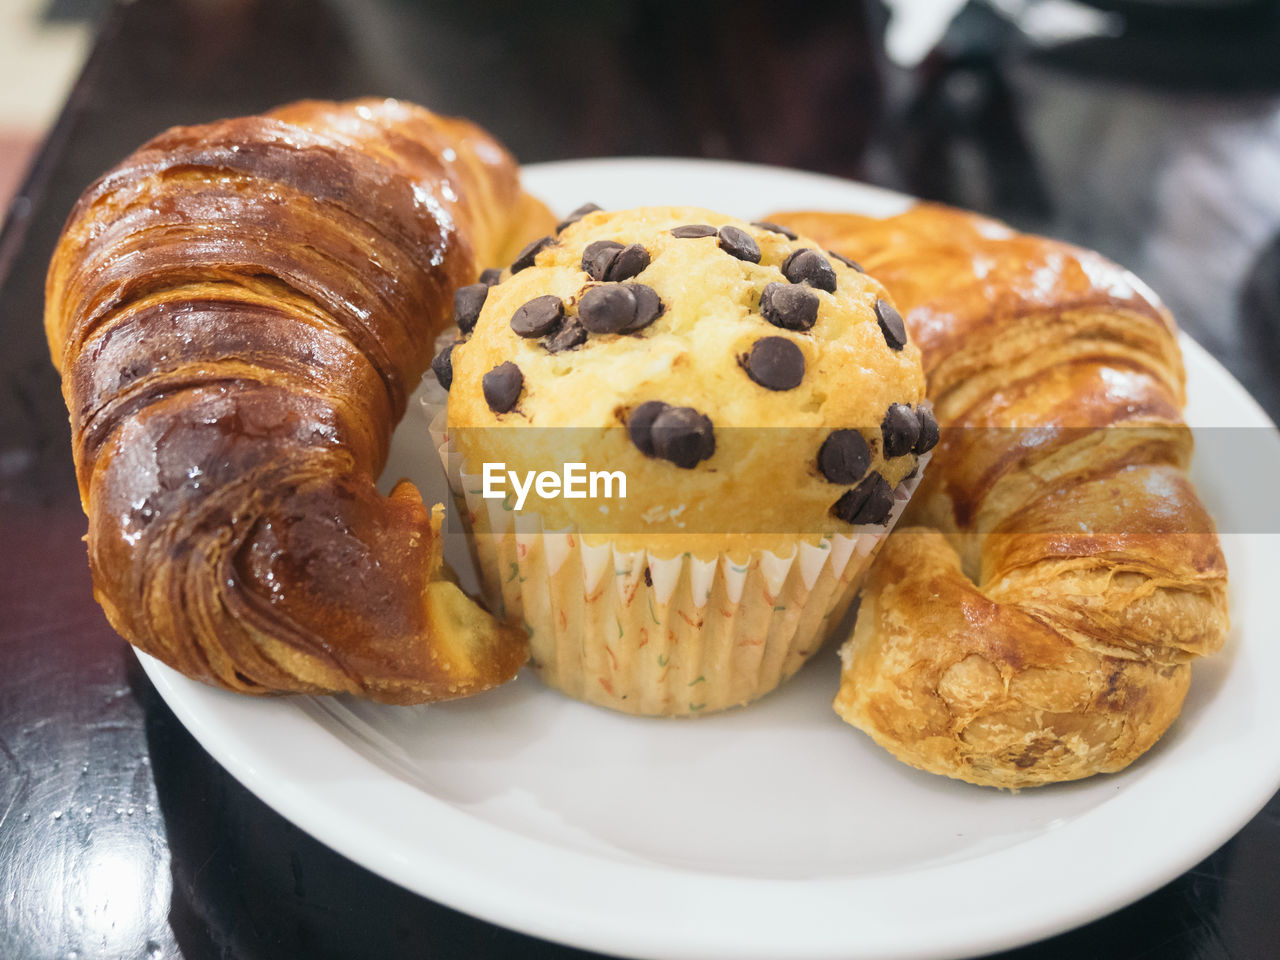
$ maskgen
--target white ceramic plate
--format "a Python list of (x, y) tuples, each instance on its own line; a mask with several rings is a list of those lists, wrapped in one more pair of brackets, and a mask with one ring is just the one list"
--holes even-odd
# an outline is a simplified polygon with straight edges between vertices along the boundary
[[(1233, 633), (1223, 654), (1197, 666), (1184, 713), (1157, 748), (1121, 774), (1010, 795), (920, 773), (897, 762), (835, 716), (829, 706), (839, 679), (834, 647), (824, 650), (785, 688), (748, 709), (689, 721), (636, 719), (585, 706), (544, 689), (531, 676), (469, 702), (396, 709), (346, 699), (244, 699), (192, 682), (144, 656), (143, 664), (169, 705), (210, 753), (260, 798), (331, 847), (391, 880), (471, 914), (549, 939), (628, 956), (699, 958), (935, 958), (978, 954), (1031, 941), (1098, 917), (1147, 893), (1201, 860), (1247, 822), (1280, 784), (1280, 699), (1269, 685), (1280, 673), (1280, 644), (1274, 643), (1274, 571), (1280, 568), (1280, 537), (1234, 533), (1223, 538), (1231, 570)], [(858, 184), (786, 170), (721, 163), (660, 160), (605, 160), (528, 167), (526, 185), (562, 213), (589, 199), (611, 208), (659, 202), (700, 204), (750, 219), (776, 209), (806, 207), (888, 214), (904, 207), (906, 198)], [(1280, 464), (1280, 439), (1255, 401), (1200, 347), (1185, 339), (1193, 425), (1250, 427), (1259, 460)], [(1224, 531), (1259, 529), (1239, 491), (1241, 463), (1200, 456), (1195, 479)], [(390, 475), (412, 475), (430, 496), (444, 495), (423, 422), (411, 413), (397, 434)]]

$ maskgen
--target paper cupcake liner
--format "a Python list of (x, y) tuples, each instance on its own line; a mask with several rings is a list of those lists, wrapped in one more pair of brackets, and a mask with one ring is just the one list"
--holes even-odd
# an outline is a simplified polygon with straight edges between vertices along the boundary
[(848, 610), (879, 544), (896, 523), (919, 479), (926, 457), (913, 479), (899, 486), (888, 524), (823, 537), (817, 544), (798, 541), (788, 555), (759, 549), (745, 559), (724, 553), (706, 560), (688, 554), (664, 559), (646, 550), (623, 551), (613, 541), (592, 535), (590, 544), (574, 529), (548, 530), (537, 513), (512, 510), (507, 501), (482, 498), (482, 476), (464, 472), (461, 454), (450, 446), (446, 429), (445, 392), (432, 382), (423, 399), (432, 440), (445, 468), (458, 511), (464, 519), (488, 603), (529, 629), (532, 665), (545, 683), (577, 699), (636, 715), (698, 715), (745, 704), (772, 691), (793, 674), (817, 651)]

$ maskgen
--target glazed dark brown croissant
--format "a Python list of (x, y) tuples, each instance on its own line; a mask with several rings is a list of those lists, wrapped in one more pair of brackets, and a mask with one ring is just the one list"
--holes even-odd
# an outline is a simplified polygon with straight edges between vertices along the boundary
[(440, 574), (440, 510), (429, 511), (408, 482), (384, 498), (375, 488), (393, 428), (429, 361), (434, 337), (450, 322), (452, 293), (486, 265), (505, 261), (526, 240), (545, 231), (551, 215), (521, 191), (512, 157), (479, 128), (394, 100), (301, 102), (267, 114), (169, 130), (143, 146), (86, 190), (68, 219), (48, 273), (45, 323), (53, 362), (62, 373), (96, 595), (114, 628), (132, 643), (191, 677), (246, 693), (343, 691), (391, 702), (417, 702), (465, 695), (508, 680), (527, 657), (523, 632), (498, 623)]
[(1193, 441), (1182, 420), (1184, 373), (1172, 318), (1140, 280), (1100, 256), (1050, 240), (1019, 234), (996, 222), (931, 204), (885, 220), (833, 214), (776, 214), (772, 217), (857, 260), (890, 289), (922, 351), (928, 387), (944, 435), (903, 523), (886, 543), (866, 583), (854, 636), (848, 646), (836, 711), (902, 760), (923, 769), (980, 784), (1017, 788), (1120, 770), (1153, 745), (1178, 714), (1189, 683), (1191, 660), (1219, 649), (1227, 633), (1226, 566), (1212, 521), (1186, 475)]

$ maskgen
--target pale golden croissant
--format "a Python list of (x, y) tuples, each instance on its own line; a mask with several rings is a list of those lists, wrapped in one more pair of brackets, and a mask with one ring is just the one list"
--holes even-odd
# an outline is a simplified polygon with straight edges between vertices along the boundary
[(416, 702), (465, 695), (510, 679), (527, 656), (523, 631), (502, 626), (441, 576), (439, 507), (433, 514), (408, 482), (384, 498), (375, 488), (394, 426), (429, 362), (434, 337), (451, 322), (452, 293), (547, 227), (549, 212), (521, 191), (513, 158), (479, 128), (402, 103), (373, 99), (340, 104), (302, 101), (267, 114), (168, 130), (139, 149), (86, 190), (68, 219), (48, 273), (45, 323), (52, 357), (63, 377), (96, 596), (116, 630), (140, 648), (191, 677), (242, 692), (349, 692), (389, 702)]
[(1018, 234), (994, 221), (930, 204), (885, 220), (830, 214), (775, 214), (771, 217), (858, 261), (887, 286), (903, 310), (913, 342), (919, 344), (943, 437), (904, 522), (927, 525), (901, 528), (887, 541), (866, 584), (854, 636), (843, 652), (845, 667), (835, 709), (900, 759), (920, 768), (980, 784), (1018, 788), (1122, 769), (1152, 745), (1176, 717), (1188, 687), (1191, 660), (1219, 649), (1227, 633), (1227, 570), (1213, 524), (1185, 474), (1193, 441), (1181, 419), (1185, 377), (1171, 316), (1136, 278), (1100, 256), (1050, 240)]

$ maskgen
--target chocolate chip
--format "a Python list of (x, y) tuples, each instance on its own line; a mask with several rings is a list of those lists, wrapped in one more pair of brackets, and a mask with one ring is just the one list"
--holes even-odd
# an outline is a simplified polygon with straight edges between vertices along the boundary
[(502, 270), (499, 268), (487, 268), (480, 274), (478, 282), (487, 286), (492, 286), (500, 283)]
[(565, 319), (559, 330), (543, 342), (543, 346), (551, 353), (557, 353), (574, 348), (586, 342), (588, 335), (586, 330), (577, 318), (570, 317)]
[(866, 273), (865, 269), (857, 262), (836, 252), (828, 250), (828, 254), (835, 259), (860, 273)]
[(647, 326), (663, 314), (665, 308), (657, 293), (650, 287), (644, 284), (632, 283), (624, 285), (633, 292), (637, 303), (635, 319), (623, 329), (623, 333), (635, 333)]
[(621, 281), (635, 276), (650, 265), (650, 254), (641, 244), (632, 244), (625, 247), (616, 241), (603, 240), (591, 243), (584, 250), (581, 265), (582, 270), (596, 280)]
[(460, 341), (455, 340), (447, 344), (436, 354), (431, 363), (431, 369), (440, 385), (447, 391), (451, 388), (453, 373), (451, 359), (451, 354)]
[(712, 226), (704, 224), (691, 224), (681, 226), (674, 228), (670, 231), (671, 235), (677, 238), (699, 238), (717, 235), (717, 229)]
[(618, 252), (606, 269), (606, 274), (602, 279), (610, 281), (622, 281), (632, 278), (648, 267), (650, 263), (650, 255), (646, 248), (637, 243), (629, 245)]
[(474, 328), (489, 291), (489, 287), (482, 283), (477, 283), (458, 288), (454, 294), (454, 321), (463, 334), (469, 334)]
[(790, 330), (803, 331), (810, 329), (816, 321), (819, 305), (819, 299), (813, 291), (802, 285), (794, 285), (775, 282), (768, 284), (762, 292), (760, 303), (760, 310), (765, 319), (775, 326)]
[(633, 443), (642, 454), (651, 457), (655, 455), (651, 430), (654, 420), (670, 406), (666, 403), (654, 400), (643, 403), (631, 411), (627, 419), (627, 427), (629, 436)]
[(781, 234), (788, 239), (794, 241), (798, 239), (797, 234), (785, 227), (768, 221), (754, 221), (752, 225), (759, 228), (775, 233)]
[(663, 311), (663, 304), (654, 290), (643, 284), (607, 283), (592, 288), (583, 296), (579, 306), (579, 316), (586, 329), (593, 333), (615, 333), (634, 332), (654, 321)]
[(799, 385), (803, 377), (805, 366), (804, 356), (798, 346), (786, 338), (770, 336), (761, 338), (754, 343), (744, 365), (751, 379), (765, 388), (777, 391), (789, 390)]
[(523, 388), (523, 374), (515, 363), (508, 361), (493, 368), (482, 377), (482, 388), (485, 399), (490, 409), (496, 413), (504, 413), (514, 408)]
[(635, 320), (636, 308), (634, 293), (622, 284), (605, 284), (589, 289), (582, 298), (579, 305), (579, 317), (585, 328), (592, 333), (617, 333)]
[(556, 233), (558, 234), (572, 224), (576, 223), (589, 213), (600, 211), (602, 208), (593, 203), (587, 203), (573, 210), (565, 220), (558, 223), (555, 229)]
[(921, 407), (916, 410), (919, 423), (919, 436), (911, 450), (913, 454), (921, 455), (929, 451), (938, 443), (940, 434), (936, 419), (931, 410), (925, 407)]
[(794, 284), (805, 283), (814, 288), (834, 293), (837, 285), (836, 275), (828, 260), (814, 250), (802, 249), (793, 252), (783, 261), (781, 268), (783, 275)]
[(650, 434), (655, 456), (669, 461), (682, 469), (691, 469), (699, 462), (712, 456), (715, 449), (713, 425), (709, 418), (690, 407), (668, 407), (658, 414), (651, 423)]
[(511, 317), (510, 326), (519, 336), (526, 338), (540, 338), (553, 332), (559, 325), (564, 315), (564, 303), (555, 295), (543, 295), (530, 300), (517, 309)]
[(888, 520), (893, 508), (893, 494), (888, 482), (878, 473), (872, 473), (856, 487), (842, 495), (832, 507), (832, 513), (841, 520), (854, 525), (872, 524), (877, 525), (883, 524)]
[(608, 269), (623, 249), (623, 244), (610, 240), (602, 240), (589, 243), (584, 250), (581, 262), (581, 269), (595, 280), (605, 280)]
[(533, 265), (537, 254), (555, 243), (554, 237), (548, 235), (533, 241), (521, 250), (511, 265), (510, 269), (513, 274)]
[(745, 231), (733, 225), (726, 225), (718, 230), (718, 244), (723, 250), (739, 260), (754, 263), (759, 263), (761, 256), (760, 248), (752, 237)]
[(885, 340), (889, 347), (896, 351), (902, 350), (906, 343), (907, 339), (903, 318), (893, 305), (882, 299), (878, 299), (875, 304), (875, 312), (877, 320)]
[(911, 452), (919, 436), (920, 430), (920, 423), (916, 415), (908, 405), (894, 403), (890, 405), (883, 419), (881, 426), (883, 445), (883, 456), (887, 459), (902, 456)]
[(818, 453), (818, 466), (823, 476), (830, 482), (845, 485), (856, 483), (865, 475), (871, 460), (870, 447), (860, 432), (853, 429), (840, 429), (832, 432), (823, 443)]

